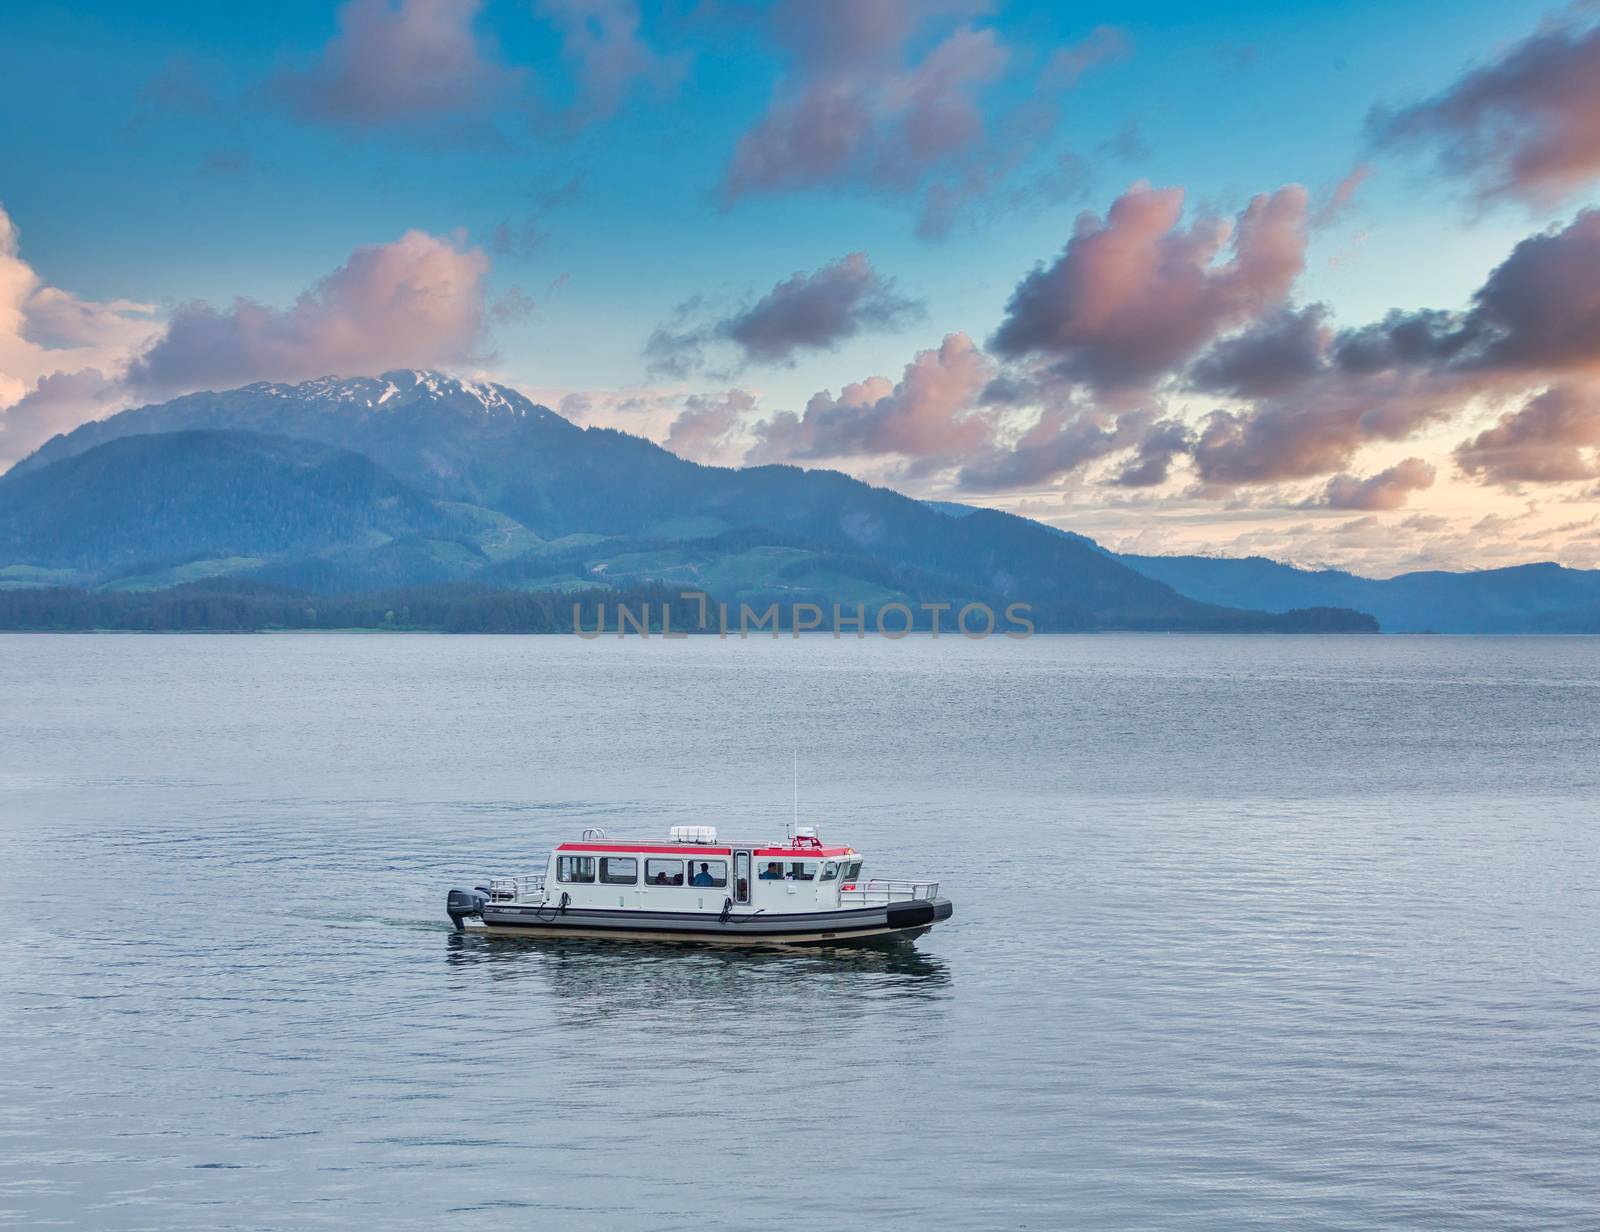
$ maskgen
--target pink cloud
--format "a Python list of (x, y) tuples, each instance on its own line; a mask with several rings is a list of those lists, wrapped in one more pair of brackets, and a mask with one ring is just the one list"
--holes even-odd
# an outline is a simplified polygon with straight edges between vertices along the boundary
[(343, 265), (284, 309), (241, 298), (224, 310), (199, 302), (179, 307), (163, 333), (128, 366), (126, 383), (143, 395), (167, 395), (201, 388), (228, 388), (257, 380), (296, 381), (323, 375), (360, 375), (401, 367), (453, 366), (472, 362), (482, 344), (486, 319), (484, 284), (489, 262), (483, 253), (419, 231), (409, 231), (395, 242), (357, 248)]
[[(1016, 288), (990, 344), (999, 355), (1015, 359), (1030, 357), (1051, 363), (1061, 376), (1091, 385), (1102, 394), (1138, 392), (1173, 371), (1224, 331), (1249, 323), (1283, 302), (1305, 262), (1307, 193), (1295, 184), (1254, 198), (1233, 227), (1217, 217), (1203, 216), (1182, 228), (1183, 189), (1153, 189), (1141, 183), (1116, 200), (1104, 221), (1089, 212), (1080, 216), (1073, 236), (1054, 264), (1037, 266)], [(1231, 258), (1219, 264), (1216, 259), (1231, 244)]]
[(111, 409), (116, 392), (105, 374), (118, 372), (131, 350), (142, 344), (156, 328), (152, 305), (128, 300), (93, 301), (46, 284), (22, 254), (20, 233), (7, 212), (0, 207), (0, 468), (19, 459), (52, 435)]
[(1600, 421), (1600, 386), (1592, 382), (1555, 385), (1529, 399), (1518, 411), (1503, 414), (1496, 425), (1457, 447), (1455, 457), (1463, 472), (1494, 484), (1562, 482), (1590, 479), (1600, 474)]
[(1000, 75), (1008, 57), (992, 31), (960, 28), (941, 41), (914, 69), (902, 70), (885, 65), (863, 65), (852, 57), (828, 64), (790, 86), (740, 140), (723, 182), (723, 197), (729, 203), (749, 194), (812, 187), (836, 179), (861, 179), (879, 188), (913, 189), (928, 168), (975, 143), (983, 128), (974, 95)]
[(1465, 74), (1441, 93), (1418, 104), (1396, 110), (1377, 108), (1368, 118), (1368, 133), (1378, 147), (1431, 150), (1442, 172), (1470, 181), (1481, 201), (1515, 197), (1540, 206), (1553, 204), (1600, 176), (1600, 29), (1565, 21), (1547, 25), (1491, 63)]
[(663, 445), (672, 452), (693, 460), (711, 463), (733, 460), (730, 454), (733, 440), (741, 426), (748, 421), (756, 406), (756, 397), (742, 390), (732, 388), (721, 395), (690, 395), (685, 399), (683, 411), (672, 422)]
[(67, 432), (89, 420), (98, 418), (122, 405), (123, 391), (121, 385), (96, 369), (83, 369), (71, 372), (57, 372), (45, 375), (17, 402), (0, 412), (0, 469), (19, 461), (57, 434)]
[(994, 363), (962, 333), (947, 335), (939, 347), (918, 353), (896, 384), (879, 375), (844, 387), (837, 397), (825, 390), (813, 395), (802, 414), (783, 412), (756, 427), (757, 439), (746, 460), (753, 464), (802, 459), (894, 454), (928, 463), (958, 459), (987, 438), (992, 426), (980, 408), (980, 396), (994, 375)]
[(1127, 37), (1109, 27), (1097, 27), (1083, 42), (1059, 49), (1042, 72), (1034, 72), (1028, 100), (993, 123), (985, 114), (985, 93), (1014, 67), (1017, 57), (993, 27), (961, 24), (930, 40), (927, 32), (939, 22), (980, 16), (988, 5), (968, 2), (920, 3), (915, 0), (782, 0), (771, 12), (768, 28), (790, 65), (764, 114), (740, 138), (726, 169), (720, 193), (728, 206), (747, 196), (846, 185), (884, 193), (923, 193), (926, 199), (917, 234), (937, 239), (965, 209), (1005, 183), (1041, 146), (1059, 121), (1059, 96), (1092, 66), (1127, 54)]
[(1413, 456), (1375, 475), (1363, 478), (1347, 474), (1337, 475), (1330, 480), (1318, 503), (1332, 509), (1370, 511), (1386, 511), (1402, 508), (1413, 492), (1431, 487), (1436, 477), (1436, 466)]
[(1312, 224), (1317, 227), (1327, 227), (1339, 220), (1351, 206), (1357, 193), (1373, 173), (1371, 166), (1364, 163), (1356, 166), (1318, 203), (1312, 217)]

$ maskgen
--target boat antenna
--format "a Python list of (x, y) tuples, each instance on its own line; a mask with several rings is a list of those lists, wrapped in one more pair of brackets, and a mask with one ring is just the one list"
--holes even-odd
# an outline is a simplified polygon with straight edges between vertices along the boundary
[(792, 841), (798, 835), (798, 750), (797, 745), (794, 750), (794, 808), (790, 837)]

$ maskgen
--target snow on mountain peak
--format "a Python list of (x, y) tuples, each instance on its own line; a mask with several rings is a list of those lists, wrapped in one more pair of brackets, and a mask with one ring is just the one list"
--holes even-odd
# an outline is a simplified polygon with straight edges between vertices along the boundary
[(548, 412), (512, 389), (489, 382), (472, 381), (435, 370), (398, 368), (373, 377), (347, 377), (326, 376), (293, 384), (261, 382), (244, 387), (244, 392), (298, 401), (389, 411), (420, 402), (440, 402), (462, 413), (521, 418)]

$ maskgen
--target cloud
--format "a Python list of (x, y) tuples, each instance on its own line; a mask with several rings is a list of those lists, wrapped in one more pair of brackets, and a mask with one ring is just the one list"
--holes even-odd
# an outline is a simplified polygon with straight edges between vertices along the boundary
[(20, 233), (5, 210), (0, 207), (0, 465), (14, 462), (55, 433), (110, 408), (105, 373), (118, 371), (132, 349), (142, 344), (156, 328), (152, 305), (128, 300), (93, 301), (46, 284), (21, 254)]
[[(856, 5), (826, 2), (810, 8), (880, 10), (885, 20), (870, 24), (871, 39), (851, 44), (848, 24), (834, 41), (807, 39), (798, 70), (781, 88), (765, 115), (739, 139), (722, 186), (723, 201), (730, 204), (747, 195), (814, 187), (836, 180), (864, 181), (878, 188), (908, 190), (929, 167), (978, 141), (983, 126), (975, 95), (999, 77), (1009, 58), (993, 31), (962, 27), (951, 33), (908, 70), (898, 64), (904, 45), (919, 23), (909, 4)], [(899, 39), (879, 41), (891, 27), (902, 31)], [(829, 16), (815, 13), (816, 27), (826, 26)], [(780, 37), (793, 27), (779, 22)]]
[(947, 334), (938, 348), (918, 352), (896, 384), (879, 375), (844, 387), (837, 397), (824, 390), (811, 396), (802, 415), (784, 411), (756, 427), (757, 440), (746, 460), (752, 464), (792, 460), (894, 454), (929, 465), (958, 459), (987, 439), (992, 425), (979, 407), (980, 395), (995, 375), (995, 365), (964, 333)]
[(875, 272), (863, 252), (851, 253), (808, 275), (798, 272), (776, 286), (754, 305), (725, 322), (720, 332), (742, 349), (749, 360), (760, 362), (785, 362), (799, 349), (828, 349), (866, 328), (888, 328), (899, 324), (920, 306), (896, 294), (892, 282)]
[(1411, 457), (1377, 474), (1364, 478), (1348, 474), (1336, 475), (1331, 479), (1317, 504), (1338, 510), (1387, 511), (1402, 507), (1413, 492), (1431, 487), (1436, 477), (1436, 467), (1417, 457)]
[(757, 404), (757, 398), (743, 390), (731, 389), (720, 395), (694, 394), (684, 398), (684, 409), (671, 424), (663, 444), (670, 451), (684, 457), (703, 462), (733, 461), (733, 439), (742, 425), (748, 421)]
[(992, 119), (985, 111), (987, 90), (1017, 68), (1017, 56), (992, 27), (962, 24), (988, 10), (982, 0), (874, 0), (779, 0), (764, 25), (789, 65), (763, 115), (739, 137), (719, 189), (725, 207), (753, 195), (845, 187), (892, 195), (923, 194), (924, 202), (916, 233), (923, 238), (940, 238), (967, 207), (1000, 188), (1038, 152), (1060, 121), (1060, 98), (1089, 68), (1127, 55), (1127, 37), (1115, 28), (1098, 26), (1080, 43), (1058, 49), (1042, 70), (1026, 74), (1025, 100)]
[(1094, 179), (1088, 162), (1068, 150), (1057, 153), (1044, 168), (1017, 180), (1012, 178), (1028, 153), (1043, 139), (1025, 132), (1015, 139), (1004, 130), (960, 176), (928, 185), (914, 232), (918, 238), (931, 241), (944, 240), (962, 220), (1012, 218), (1039, 206), (1079, 200), (1086, 196)]
[(1289, 393), (1260, 400), (1246, 410), (1216, 410), (1204, 418), (1194, 449), (1195, 469), (1203, 482), (1220, 488), (1321, 476), (1346, 468), (1358, 450), (1371, 441), (1402, 441), (1424, 426), (1454, 414), (1479, 391), (1471, 379), (1440, 377), (1424, 372), (1385, 372), (1359, 377), (1335, 371), (1324, 373)]
[(1188, 375), (1189, 383), (1199, 390), (1250, 399), (1284, 393), (1299, 386), (1322, 369), (1332, 332), (1325, 323), (1328, 313), (1324, 305), (1314, 304), (1301, 308), (1283, 307), (1267, 315), (1249, 329), (1217, 343), (1194, 364)]
[[(1249, 323), (1282, 303), (1305, 263), (1307, 193), (1295, 184), (1253, 199), (1233, 227), (1217, 217), (1203, 215), (1182, 229), (1183, 189), (1155, 189), (1140, 183), (1115, 200), (1105, 220), (1085, 212), (1061, 255), (1049, 266), (1039, 265), (1018, 284), (989, 345), (1006, 358), (1036, 357), (1051, 362), (1062, 376), (1088, 384), (1101, 394), (1138, 393), (1174, 370), (1226, 330)], [(1217, 265), (1218, 255), (1231, 244), (1231, 259)]]
[(357, 248), (347, 262), (286, 308), (273, 308), (242, 297), (223, 310), (200, 302), (177, 308), (163, 333), (128, 366), (125, 383), (143, 396), (166, 396), (201, 388), (228, 388), (258, 380), (295, 381), (328, 374), (357, 375), (393, 368), (462, 365), (477, 359), (486, 323), (484, 284), (489, 259), (481, 250), (459, 247), (450, 241), (413, 229), (394, 242)]
[(57, 372), (43, 376), (22, 398), (0, 413), (0, 470), (27, 456), (57, 434), (67, 432), (88, 420), (95, 419), (120, 406), (123, 392), (120, 383), (107, 377), (97, 369), (84, 369), (72, 372)]
[[(1427, 310), (1391, 313), (1379, 322), (1329, 336), (1317, 306), (1278, 316), (1217, 345), (1192, 368), (1191, 381), (1200, 388), (1255, 400), (1246, 410), (1219, 410), (1207, 418), (1195, 449), (1196, 468), (1204, 482), (1225, 485), (1311, 477), (1344, 468), (1365, 442), (1403, 440), (1422, 427), (1451, 417), (1479, 398), (1497, 398), (1561, 377), (1588, 377), (1600, 372), (1600, 211), (1582, 211), (1571, 223), (1523, 239), (1482, 283), (1465, 311)], [(1558, 471), (1571, 460), (1536, 463), (1520, 448), (1500, 464), (1484, 459), (1478, 471), (1493, 477), (1549, 466)], [(1497, 428), (1486, 435), (1485, 450), (1494, 451)]]
[(1457, 447), (1454, 456), (1462, 471), (1487, 483), (1502, 484), (1562, 482), (1590, 479), (1600, 474), (1600, 426), (1600, 386), (1592, 382), (1554, 385), (1529, 399), (1519, 410), (1501, 415), (1496, 425)]
[(578, 123), (607, 118), (615, 113), (637, 83), (648, 83), (663, 91), (676, 85), (686, 66), (678, 59), (663, 59), (640, 37), (641, 15), (635, 0), (540, 0), (538, 10), (561, 31), (564, 56), (573, 67), (578, 84), (578, 97), (571, 117)]
[(1462, 332), (1476, 345), (1468, 361), (1477, 367), (1572, 371), (1600, 369), (1600, 210), (1582, 210), (1569, 225), (1523, 239), (1476, 293)]
[[(733, 345), (744, 363), (790, 364), (798, 352), (831, 349), (864, 330), (893, 328), (921, 313), (921, 303), (898, 295), (893, 282), (876, 272), (863, 252), (849, 253), (811, 273), (796, 272), (757, 301), (723, 318), (701, 325), (658, 326), (645, 346), (653, 370), (681, 375), (705, 365), (705, 347), (721, 341)], [(680, 308), (680, 317), (689, 317), (704, 307), (704, 300), (694, 299)]]
[(507, 218), (498, 223), (490, 233), (488, 242), (491, 250), (496, 256), (519, 261), (530, 261), (550, 238), (550, 232), (542, 225), (539, 215), (526, 214), (515, 219)]
[(1086, 72), (1099, 65), (1124, 61), (1131, 55), (1132, 43), (1126, 32), (1116, 27), (1102, 24), (1097, 26), (1080, 42), (1057, 49), (1050, 57), (1041, 79), (1041, 85), (1048, 89), (1072, 89)]
[(338, 33), (305, 68), (281, 71), (268, 84), (268, 93), (302, 120), (363, 129), (425, 125), (476, 120), (517, 91), (523, 73), (500, 62), (493, 49), (472, 30), (482, 4), (481, 0), (350, 0), (338, 11)]
[(585, 427), (609, 428), (654, 440), (680, 456), (711, 465), (737, 465), (749, 444), (747, 430), (758, 411), (757, 395), (736, 387), (716, 393), (657, 387), (560, 391), (523, 387), (521, 391), (533, 400), (555, 407), (562, 416)]
[(1101, 157), (1133, 162), (1149, 158), (1154, 151), (1144, 138), (1136, 121), (1130, 119), (1124, 123), (1114, 135), (1097, 144), (1094, 151)]
[(48, 373), (105, 361), (108, 356), (138, 341), (151, 332), (154, 305), (123, 299), (107, 301), (86, 300), (71, 293), (45, 284), (30, 264), (21, 256), (20, 233), (5, 209), (0, 206), (0, 405), (6, 401), (2, 391), (19, 383), (27, 385)]
[[(1057, 405), (1044, 408), (1036, 422), (1008, 448), (994, 447), (988, 453), (967, 461), (958, 474), (958, 486), (964, 490), (991, 492), (1046, 484), (1095, 461), (1138, 445), (1154, 418), (1148, 411), (1133, 411), (1117, 415), (1093, 406)], [(1152, 474), (1163, 467), (1153, 454), (1143, 462)]]
[(1378, 148), (1429, 150), (1441, 172), (1470, 182), (1480, 202), (1513, 197), (1537, 206), (1551, 205), (1592, 181), (1600, 172), (1600, 26), (1586, 28), (1568, 21), (1548, 24), (1489, 64), (1468, 72), (1436, 96), (1409, 107), (1373, 110), (1367, 121), (1368, 136)]
[(1195, 435), (1189, 425), (1177, 419), (1165, 419), (1154, 423), (1143, 433), (1134, 456), (1110, 481), (1116, 487), (1141, 488), (1158, 486), (1168, 480), (1173, 459), (1191, 452)]
[(1403, 367), (1512, 375), (1600, 371), (1600, 210), (1583, 210), (1566, 227), (1554, 227), (1520, 241), (1473, 294), (1470, 308), (1461, 313), (1434, 309), (1391, 313), (1381, 322), (1339, 335), (1335, 355), (1341, 367), (1356, 373)]
[(1356, 166), (1316, 205), (1311, 221), (1313, 226), (1319, 228), (1327, 227), (1338, 221), (1350, 207), (1356, 194), (1373, 173), (1371, 165), (1363, 163)]

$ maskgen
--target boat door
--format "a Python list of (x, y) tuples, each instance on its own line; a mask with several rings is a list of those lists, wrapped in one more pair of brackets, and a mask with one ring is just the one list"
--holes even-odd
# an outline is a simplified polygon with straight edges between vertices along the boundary
[(748, 849), (735, 849), (733, 853), (733, 900), (736, 905), (749, 905), (751, 889), (750, 885), (752, 852)]

